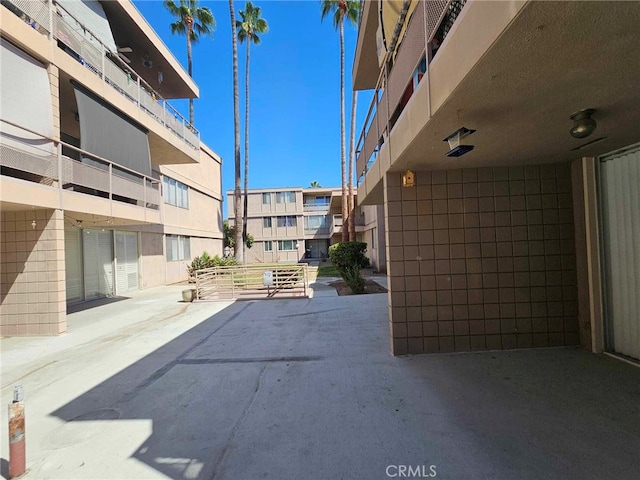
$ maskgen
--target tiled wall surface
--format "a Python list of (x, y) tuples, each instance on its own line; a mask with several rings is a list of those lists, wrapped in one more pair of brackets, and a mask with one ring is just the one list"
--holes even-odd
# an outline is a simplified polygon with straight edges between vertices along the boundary
[(387, 262), (389, 285), (389, 311), (392, 351), (395, 355), (423, 353), (540, 347), (578, 344), (577, 291), (570, 167), (569, 163), (535, 166), (416, 172), (416, 187), (401, 188), (401, 173), (389, 173), (385, 178), (385, 215), (387, 226)]
[[(62, 212), (57, 210), (25, 210), (13, 212), (2, 212), (0, 216), (0, 334), (4, 336), (21, 335), (56, 335), (66, 330), (65, 270), (64, 253), (64, 224)], [(31, 225), (35, 220), (35, 227)]]

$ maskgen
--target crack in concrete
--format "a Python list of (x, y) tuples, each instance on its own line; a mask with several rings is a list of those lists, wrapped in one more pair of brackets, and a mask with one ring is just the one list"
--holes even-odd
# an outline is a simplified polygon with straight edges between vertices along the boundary
[(259, 363), (302, 362), (317, 361), (324, 360), (324, 357), (320, 356), (292, 356), (288, 357), (264, 357), (242, 358), (219, 358), (187, 359), (183, 359), (177, 362), (177, 364), (184, 365), (196, 365), (219, 364), (246, 363)]
[(262, 367), (258, 376), (252, 397), (250, 401), (244, 409), (236, 421), (230, 434), (223, 448), (220, 460), (215, 467), (210, 480), (215, 480), (222, 472), (224, 463), (227, 457), (237, 433), (247, 416), (253, 406), (262, 387), (262, 383), (268, 364), (262, 365)]
[(291, 314), (285, 315), (281, 315), (275, 318), (282, 318), (295, 317), (311, 315), (320, 314), (333, 311), (345, 310), (342, 308), (335, 308), (333, 309), (328, 309), (324, 310), (300, 313)]

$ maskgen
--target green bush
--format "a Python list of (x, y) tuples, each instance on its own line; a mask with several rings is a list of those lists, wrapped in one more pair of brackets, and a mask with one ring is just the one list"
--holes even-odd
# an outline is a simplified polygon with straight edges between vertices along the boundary
[(365, 283), (360, 273), (360, 269), (369, 263), (365, 253), (367, 248), (367, 244), (363, 242), (342, 242), (331, 245), (329, 249), (329, 257), (333, 265), (350, 288), (354, 294), (359, 294), (364, 293), (364, 287)]
[(195, 271), (203, 269), (210, 268), (218, 266), (229, 266), (238, 265), (237, 261), (232, 257), (221, 257), (218, 255), (211, 257), (207, 252), (203, 252), (201, 256), (194, 258), (191, 263), (187, 265), (187, 269), (190, 277), (193, 277)]

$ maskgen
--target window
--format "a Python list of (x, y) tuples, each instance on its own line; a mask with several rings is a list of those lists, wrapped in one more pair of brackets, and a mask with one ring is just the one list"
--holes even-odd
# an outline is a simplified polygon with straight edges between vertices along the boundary
[(272, 241), (264, 241), (264, 251), (267, 252), (271, 252), (273, 249), (273, 245)]
[(378, 227), (374, 227), (372, 230), (371, 246), (371, 250), (372, 249), (376, 248), (376, 246), (377, 228)]
[(298, 243), (294, 240), (279, 240), (278, 243), (278, 250), (281, 251), (294, 251), (296, 248), (296, 243)]
[(284, 192), (276, 192), (276, 203), (295, 203), (295, 192), (293, 191), (288, 191)]
[(190, 260), (191, 256), (190, 251), (190, 237), (175, 235), (166, 235), (166, 255), (167, 261), (175, 261)]
[(163, 176), (163, 195), (165, 203), (183, 208), (189, 208), (189, 204), (188, 193), (189, 187), (184, 184), (166, 176)]
[(277, 226), (280, 227), (294, 227), (297, 225), (295, 216), (280, 216), (278, 217), (277, 218)]
[(313, 215), (305, 217), (305, 229), (312, 229), (327, 228), (328, 224), (326, 215)]
[(271, 193), (262, 193), (262, 204), (270, 204), (271, 202)]
[(272, 226), (272, 218), (270, 217), (264, 217), (263, 220), (263, 227), (266, 228), (271, 228)]
[(184, 208), (189, 208), (188, 195), (188, 186), (178, 182), (178, 184), (177, 184), (180, 194), (177, 199), (177, 206)]
[(331, 197), (329, 196), (316, 196), (315, 199), (315, 204), (318, 205), (329, 205)]

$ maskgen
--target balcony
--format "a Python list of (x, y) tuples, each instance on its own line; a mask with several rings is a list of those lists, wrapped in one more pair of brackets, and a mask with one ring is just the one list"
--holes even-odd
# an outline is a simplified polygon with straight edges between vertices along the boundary
[[(89, 198), (99, 198), (109, 202), (96, 212), (102, 214), (116, 210), (127, 211), (127, 207), (135, 207), (134, 211), (128, 210), (131, 219), (153, 222), (158, 222), (161, 199), (160, 182), (68, 144), (44, 137), (32, 131), (2, 120), (3, 131), (6, 125), (23, 131), (28, 136), (37, 136), (36, 140), (22, 142), (13, 137), (10, 142), (0, 143), (0, 166), (2, 170), (2, 179), (14, 178), (53, 190), (59, 190), (59, 195), (44, 195), (22, 200), (12, 197), (12, 191), (2, 192), (1, 201), (37, 202), (41, 201), (50, 202), (44, 207), (66, 209), (70, 209), (69, 199), (75, 206), (82, 205), (82, 211), (92, 213)], [(17, 191), (24, 189), (25, 184), (18, 185)], [(85, 199), (77, 202), (79, 193)], [(62, 154), (64, 148), (66, 155)]]
[(450, 30), (465, 4), (467, 0), (450, 0), (445, 2), (420, 2), (409, 19), (404, 38), (397, 51), (387, 52), (387, 60), (393, 59), (393, 66), (390, 71), (383, 69), (374, 93), (373, 98), (356, 147), (357, 157), (356, 165), (359, 184), (375, 162), (380, 151), (387, 140), (395, 124), (425, 75), (428, 63), (434, 56)]
[[(188, 150), (197, 151), (192, 154), (197, 157), (200, 146), (200, 132), (155, 90), (133, 69), (118, 57), (117, 52), (112, 52), (104, 45), (87, 29), (83, 27), (84, 33), (80, 33), (77, 25), (71, 25), (65, 18), (52, 11), (47, 1), (41, 0), (22, 1), (12, 0), (2, 0), (2, 4), (36, 30), (47, 37), (57, 41), (59, 46), (88, 70), (101, 79), (104, 85), (118, 93), (163, 127), (170, 135), (175, 136)], [(73, 19), (72, 15), (64, 10), (59, 4), (53, 7), (65, 12), (65, 16)]]
[(329, 211), (330, 206), (328, 203), (324, 204), (313, 204), (309, 203), (309, 204), (305, 203), (303, 206), (303, 210), (304, 212), (313, 213), (318, 213), (317, 212), (321, 213), (325, 213)]

